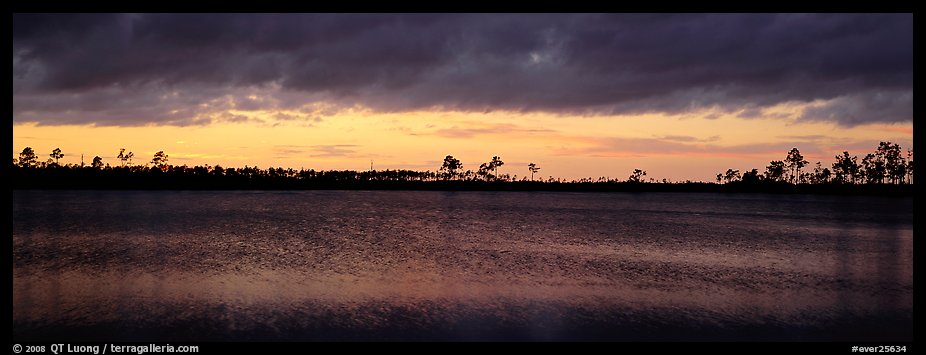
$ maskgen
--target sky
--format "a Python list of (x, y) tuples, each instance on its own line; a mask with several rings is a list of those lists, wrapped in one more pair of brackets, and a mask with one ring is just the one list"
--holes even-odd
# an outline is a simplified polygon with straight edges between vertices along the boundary
[(172, 164), (367, 170), (397, 169), (438, 170), (445, 155), (453, 155), (473, 171), (497, 154), (505, 163), (498, 172), (524, 176), (531, 161), (541, 167), (540, 176), (573, 179), (588, 177), (626, 178), (637, 167), (656, 179), (709, 181), (726, 168), (763, 170), (770, 160), (782, 160), (794, 146), (809, 160), (828, 166), (843, 149), (860, 156), (874, 150), (881, 140), (913, 148), (913, 14), (64, 14), (13, 14), (13, 158), (28, 145), (45, 157), (56, 147), (66, 154), (61, 163), (89, 163), (96, 154), (114, 166), (120, 147), (135, 152), (137, 165), (147, 163), (155, 152), (164, 150)]

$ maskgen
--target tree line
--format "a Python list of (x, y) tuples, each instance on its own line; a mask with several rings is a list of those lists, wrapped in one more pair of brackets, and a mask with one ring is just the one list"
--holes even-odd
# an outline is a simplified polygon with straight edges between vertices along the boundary
[(852, 155), (847, 151), (835, 156), (831, 166), (825, 166), (819, 161), (815, 163), (812, 170), (804, 171), (810, 164), (796, 147), (791, 149), (783, 160), (772, 160), (761, 174), (758, 169), (752, 169), (741, 174), (739, 170), (731, 169), (716, 175), (716, 183), (740, 183), (785, 182), (794, 184), (912, 184), (914, 169), (913, 150), (909, 149), (905, 152), (899, 144), (881, 141), (874, 152), (866, 154), (860, 161), (857, 156)]
[[(626, 179), (604, 177), (567, 180), (551, 177), (534, 179), (542, 167), (531, 161), (523, 175), (499, 171), (506, 163), (497, 155), (473, 169), (465, 169), (462, 161), (448, 154), (435, 172), (398, 169), (360, 171), (299, 169), (277, 167), (263, 168), (247, 166), (240, 168), (205, 165), (190, 166), (170, 164), (169, 155), (160, 150), (142, 164), (134, 164), (135, 154), (124, 148), (118, 150), (116, 166), (95, 155), (87, 165), (82, 156), (80, 164), (59, 164), (65, 153), (56, 147), (43, 162), (31, 147), (25, 147), (12, 162), (14, 188), (274, 188), (288, 189), (321, 188), (500, 189), (590, 191), (790, 191), (786, 187), (814, 186), (913, 185), (913, 150), (904, 151), (897, 143), (881, 142), (877, 149), (860, 160), (846, 151), (836, 157), (830, 167), (817, 162), (811, 171), (809, 164), (797, 148), (791, 149), (783, 160), (771, 161), (763, 173), (754, 168), (741, 174), (739, 170), (730, 169), (716, 176), (716, 183), (646, 179), (647, 171), (635, 168)], [(671, 185), (684, 185), (684, 187), (665, 187)]]

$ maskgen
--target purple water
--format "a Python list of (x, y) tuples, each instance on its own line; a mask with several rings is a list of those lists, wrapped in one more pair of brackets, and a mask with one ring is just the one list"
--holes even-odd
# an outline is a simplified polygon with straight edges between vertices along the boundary
[(345, 191), (263, 192), (13, 191), (13, 333), (16, 340), (728, 340), (912, 340), (913, 284), (913, 202), (912, 198), (643, 193), (386, 192)]

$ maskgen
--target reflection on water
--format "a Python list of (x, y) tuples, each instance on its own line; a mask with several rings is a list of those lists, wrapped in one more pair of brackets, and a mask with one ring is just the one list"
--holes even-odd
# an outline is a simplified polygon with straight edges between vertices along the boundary
[(912, 199), (845, 197), (696, 194), (625, 194), (313, 191), (309, 192), (137, 192), (115, 191), (60, 192), (16, 191), (13, 196), (13, 311), (15, 339), (185, 340), (466, 339), (557, 340), (911, 340), (913, 294)]

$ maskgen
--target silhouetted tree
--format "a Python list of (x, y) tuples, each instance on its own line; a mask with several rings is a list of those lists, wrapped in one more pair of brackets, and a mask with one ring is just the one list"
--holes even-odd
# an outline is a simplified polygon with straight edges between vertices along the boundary
[(26, 168), (32, 167), (36, 165), (37, 158), (34, 151), (31, 147), (25, 147), (19, 156), (20, 156), (19, 161), (19, 165)]
[(126, 148), (121, 148), (119, 153), (117, 157), (118, 158), (122, 161), (123, 168), (126, 165), (127, 161), (130, 166), (131, 164), (131, 160), (134, 156), (134, 153), (132, 152), (125, 153)]
[(811, 183), (822, 184), (829, 182), (831, 175), (831, 171), (827, 168), (822, 167), (822, 163), (818, 161), (815, 166), (813, 174), (811, 176)]
[(528, 166), (531, 173), (531, 181), (535, 180), (534, 179), (534, 174), (539, 171), (541, 170), (535, 163), (531, 162)]
[(785, 165), (783, 161), (771, 161), (769, 166), (767, 166), (765, 174), (766, 180), (775, 181), (781, 181), (783, 178), (785, 169)]
[(646, 171), (639, 169), (635, 169), (632, 173), (628, 178), (627, 182), (638, 183), (643, 182), (643, 176), (646, 176)]
[(868, 153), (862, 161), (862, 166), (864, 169), (864, 175), (867, 183), (882, 183), (886, 174), (885, 161), (877, 154)]
[(823, 168), (818, 176), (820, 182), (824, 183), (828, 183), (832, 177), (832, 173), (829, 168)]
[(492, 181), (500, 179), (497, 173), (497, 168), (504, 164), (498, 156), (494, 156), (490, 162), (486, 163), (482, 163), (476, 173), (476, 176), (480, 178), (485, 181)]
[(155, 153), (151, 162), (153, 165), (163, 171), (166, 171), (168, 167), (167, 163), (168, 161), (168, 155), (161, 151), (157, 151), (159, 152)]
[(490, 168), (490, 163), (481, 163), (475, 175), (485, 181), (489, 180), (491, 175), (490, 171), (492, 171), (491, 166)]
[(458, 174), (458, 170), (461, 170), (463, 167), (462, 163), (451, 155), (447, 155), (445, 158), (441, 167), (439, 170), (442, 174), (445, 180), (455, 178)]
[(103, 164), (102, 159), (100, 156), (95, 156), (92, 161), (91, 166), (93, 168), (99, 169), (103, 168)]
[(717, 184), (721, 184), (723, 180), (723, 173), (718, 173), (716, 176), (716, 180)]
[(498, 174), (498, 168), (503, 165), (504, 165), (504, 162), (497, 156), (493, 156), (492, 160), (490, 162), (490, 167), (494, 169), (495, 174), (494, 179), (498, 179), (499, 175)]
[(723, 177), (726, 183), (737, 181), (741, 179), (740, 172), (739, 170), (729, 169), (725, 172)]
[(60, 148), (55, 148), (49, 156), (55, 160), (55, 165), (58, 165), (59, 159), (64, 157), (64, 155), (61, 150)]
[(902, 155), (902, 150), (899, 144), (887, 142), (880, 142), (878, 150), (878, 154), (884, 162), (885, 174), (890, 180), (892, 184), (902, 183), (906, 175), (906, 171), (907, 165)]
[(801, 154), (799, 150), (796, 147), (789, 151), (785, 161), (788, 168), (791, 174), (791, 183), (798, 183), (801, 181), (796, 181), (801, 175), (801, 169), (808, 164), (808, 163)]
[(745, 183), (750, 184), (755, 184), (761, 181), (761, 176), (758, 170), (759, 169), (751, 169), (751, 170), (744, 173), (743, 173), (742, 177), (742, 181)]
[(850, 156), (848, 152), (845, 151), (840, 155), (835, 156), (836, 161), (832, 165), (833, 171), (835, 176), (835, 180), (840, 183), (855, 183), (860, 172), (860, 168), (857, 162), (857, 156)]

